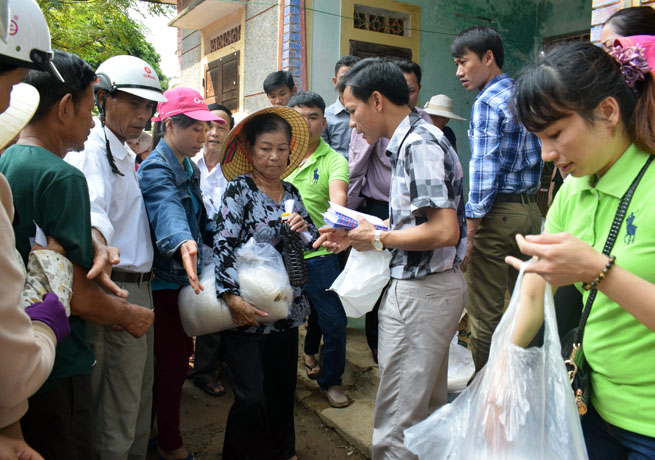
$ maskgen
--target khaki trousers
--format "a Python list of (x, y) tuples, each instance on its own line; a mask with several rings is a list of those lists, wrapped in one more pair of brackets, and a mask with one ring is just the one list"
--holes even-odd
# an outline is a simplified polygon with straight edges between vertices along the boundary
[[(96, 362), (91, 373), (93, 402), (92, 411), (94, 425), (94, 460), (145, 460), (150, 432), (154, 365), (153, 350), (154, 327), (138, 339), (123, 331), (117, 331), (109, 326), (103, 326), (88, 322), (87, 327), (87, 339), (95, 354)], [(148, 282), (138, 283), (116, 283), (120, 287), (129, 291), (128, 302), (153, 309), (151, 288)]]
[(541, 229), (542, 216), (536, 203), (496, 203), (483, 219), (474, 238), (473, 249), (466, 273), (468, 292), (467, 310), (471, 326), (471, 346), (476, 373), (487, 363), (492, 335), (501, 318), (505, 308), (505, 296), (507, 291), (513, 291), (518, 272), (505, 263), (505, 257), (510, 255), (526, 260), (526, 256), (521, 253), (515, 239), (516, 234), (539, 234)]
[(447, 381), (449, 345), (457, 329), (458, 323), (466, 301), (466, 286), (464, 278), (459, 268), (427, 276), (423, 279), (401, 280), (393, 279), (383, 297), (379, 312), (379, 333), (378, 354), (380, 373), (380, 383), (376, 399), (372, 448), (373, 460), (407, 460), (418, 459), (404, 447), (404, 430), (423, 420), (432, 412), (447, 402)]

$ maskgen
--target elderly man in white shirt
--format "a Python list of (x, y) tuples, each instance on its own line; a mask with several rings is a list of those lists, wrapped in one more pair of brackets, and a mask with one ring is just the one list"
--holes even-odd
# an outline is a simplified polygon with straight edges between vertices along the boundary
[[(201, 173), (200, 186), (203, 196), (204, 205), (211, 220), (218, 211), (222, 200), (222, 195), (227, 183), (220, 167), (220, 155), (223, 143), (229, 131), (235, 125), (230, 109), (220, 104), (209, 104), (209, 108), (211, 112), (225, 120), (226, 124), (211, 122), (205, 143), (201, 152), (193, 158)], [(219, 333), (217, 333), (196, 337), (195, 348), (193, 380), (195, 385), (209, 395), (216, 397), (225, 395), (225, 388), (220, 378), (220, 372), (224, 366), (223, 361), (220, 357), (221, 342)], [(212, 263), (212, 248), (203, 245), (204, 256), (203, 260), (207, 263)]]
[[(165, 101), (156, 73), (147, 62), (132, 56), (115, 56), (102, 63), (96, 72), (98, 76), (94, 91), (100, 119), (88, 137), (82, 152), (72, 152), (66, 156), (66, 161), (80, 169), (86, 175), (90, 196), (92, 233), (95, 241), (116, 247), (120, 252), (120, 260), (112, 270), (111, 279), (124, 290), (130, 302), (151, 309), (153, 308), (150, 284), (153, 259), (153, 250), (147, 214), (135, 172), (135, 154), (125, 142), (139, 136), (153, 113), (157, 102)], [(150, 431), (154, 361), (153, 354), (154, 329), (137, 339), (118, 328), (87, 323), (87, 337), (97, 359), (92, 372), (94, 435), (94, 458), (104, 460), (142, 459), (146, 458)]]

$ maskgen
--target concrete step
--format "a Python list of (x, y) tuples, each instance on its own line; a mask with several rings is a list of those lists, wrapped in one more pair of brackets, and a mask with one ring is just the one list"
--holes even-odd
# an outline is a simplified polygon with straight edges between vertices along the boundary
[(367, 344), (365, 334), (362, 329), (349, 327), (347, 331), (347, 343), (346, 366), (342, 381), (345, 392), (353, 403), (345, 408), (331, 408), (325, 396), (320, 393), (317, 382), (309, 379), (306, 375), (304, 365), (302, 361), (305, 329), (300, 327), (298, 379), (296, 397), (304, 406), (318, 415), (325, 424), (335, 430), (361, 453), (370, 458), (371, 454), (371, 442), (373, 430), (373, 418), (375, 403), (375, 397), (379, 380), (379, 369), (373, 360), (371, 352)]

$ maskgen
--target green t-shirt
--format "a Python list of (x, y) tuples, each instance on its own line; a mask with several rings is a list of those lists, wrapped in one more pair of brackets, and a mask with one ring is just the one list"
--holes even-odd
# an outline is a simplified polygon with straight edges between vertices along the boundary
[[(303, 202), (313, 222), (317, 227), (321, 227), (324, 222), (322, 215), (329, 207), (329, 184), (336, 179), (349, 183), (349, 172), (348, 161), (340, 154), (336, 152), (326, 143), (321, 139), (317, 148), (304, 165), (287, 176), (285, 180), (292, 183), (299, 191)], [(305, 258), (321, 256), (330, 253), (326, 248), (322, 247), (315, 251), (305, 251)]]
[[(14, 227), (17, 247), (26, 264), (31, 246), (30, 240), (35, 234), (35, 223), (43, 230), (46, 235), (54, 237), (64, 248), (69, 259), (75, 264), (87, 269), (92, 266), (94, 252), (92, 248), (89, 194), (86, 180), (83, 173), (46, 149), (33, 146), (13, 145), (0, 158), (0, 170), (6, 177), (12, 189), (15, 210)], [(72, 315), (69, 319), (71, 330), (71, 334), (57, 345), (54, 369), (40, 391), (46, 389), (54, 382), (65, 377), (90, 372), (94, 359), (93, 353), (86, 340), (85, 320)]]
[[(602, 293), (598, 292), (585, 328), (583, 340), (584, 353), (592, 369), (592, 403), (600, 415), (610, 423), (627, 430), (649, 436), (655, 436), (655, 334)], [(602, 252), (620, 200), (648, 158), (648, 154), (632, 145), (602, 177), (593, 187), (589, 177), (567, 179), (561, 188), (547, 216), (546, 229), (548, 233), (568, 232), (593, 246), (597, 250)], [(631, 201), (611, 254), (616, 256), (616, 264), (651, 283), (655, 282), (655, 233), (652, 226), (655, 221), (655, 204), (653, 200), (655, 185), (655, 166), (651, 166), (644, 175)], [(588, 291), (584, 291), (584, 302), (588, 296)]]

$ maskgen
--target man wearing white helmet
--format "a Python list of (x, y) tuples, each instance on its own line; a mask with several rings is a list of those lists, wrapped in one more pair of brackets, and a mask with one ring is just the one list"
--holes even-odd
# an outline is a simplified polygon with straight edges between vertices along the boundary
[[(129, 293), (128, 301), (152, 309), (152, 296), (150, 286), (153, 252), (147, 215), (135, 172), (135, 154), (125, 142), (139, 136), (153, 113), (157, 102), (165, 101), (157, 75), (149, 64), (139, 58), (124, 55), (110, 58), (99, 66), (94, 91), (100, 121), (92, 130), (84, 146), (84, 151), (67, 154), (66, 160), (83, 171), (87, 179), (91, 205), (91, 221), (93, 237), (99, 244), (115, 246), (120, 252), (120, 261), (112, 270), (111, 279)], [(150, 429), (153, 379), (153, 340), (154, 328), (141, 338), (134, 338), (127, 332), (96, 324), (90, 324), (87, 330), (87, 338), (94, 351), (97, 362), (92, 372), (93, 412), (96, 430), (94, 434), (94, 458), (104, 460), (145, 459)]]

